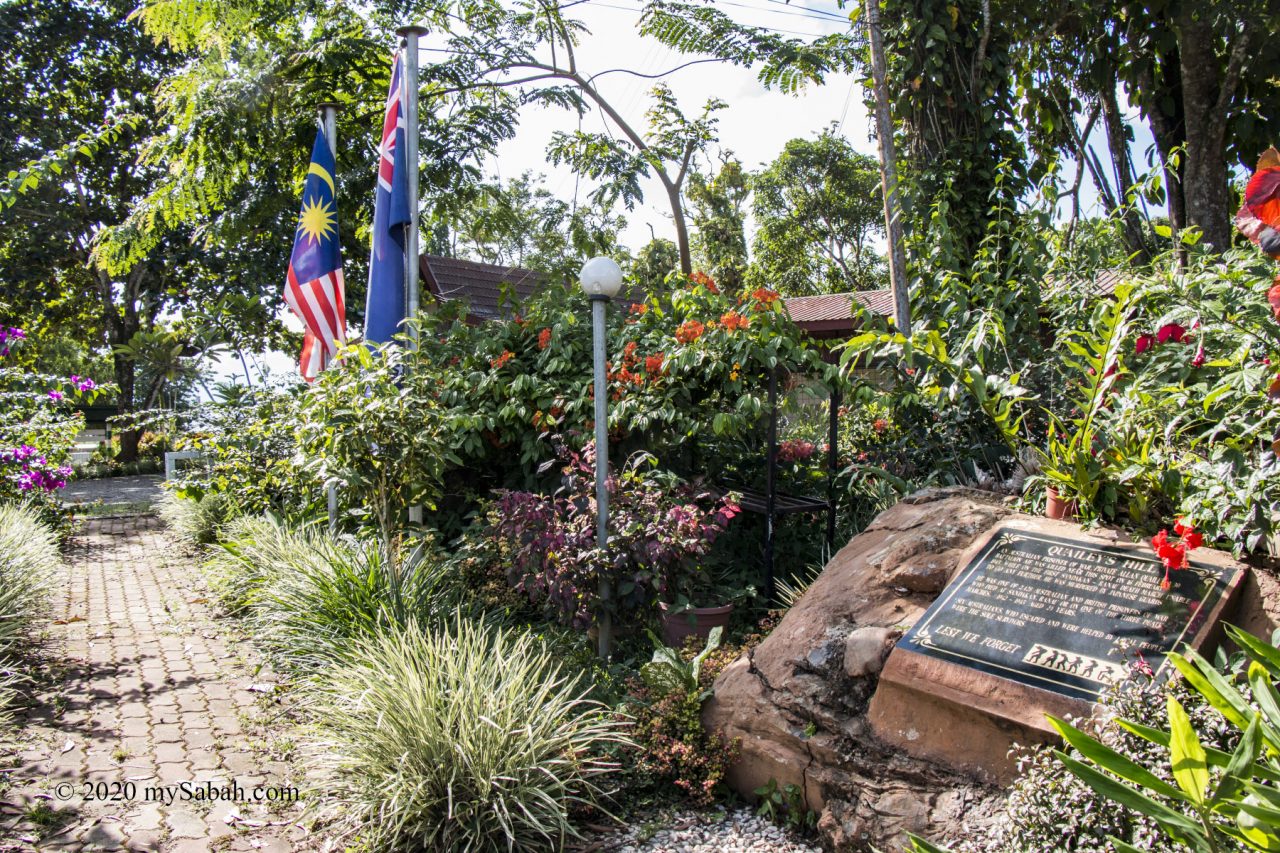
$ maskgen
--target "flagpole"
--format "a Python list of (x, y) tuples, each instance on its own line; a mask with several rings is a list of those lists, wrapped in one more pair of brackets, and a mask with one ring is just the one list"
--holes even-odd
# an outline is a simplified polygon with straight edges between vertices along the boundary
[[(420, 130), (418, 106), (420, 81), (419, 76), (418, 45), (419, 37), (429, 31), (421, 26), (406, 26), (397, 30), (397, 34), (403, 38), (405, 51), (402, 79), (401, 101), (405, 126), (405, 161), (407, 169), (407, 187), (410, 206), (410, 219), (405, 236), (405, 268), (406, 320), (415, 320), (419, 309), (419, 144)], [(423, 508), (419, 505), (409, 506), (409, 522), (420, 525), (423, 520)], [(408, 330), (412, 348), (416, 352), (418, 348), (418, 331), (416, 323), (410, 322)]]
[[(334, 178), (336, 182), (337, 145), (336, 134), (336, 118), (339, 104), (332, 102), (323, 102), (318, 105), (320, 127), (324, 133), (334, 159), (335, 167)], [(329, 527), (331, 532), (335, 532), (337, 527), (338, 513), (337, 490), (335, 485), (331, 484), (327, 488), (327, 507)], [(337, 201), (335, 196), (335, 207)]]

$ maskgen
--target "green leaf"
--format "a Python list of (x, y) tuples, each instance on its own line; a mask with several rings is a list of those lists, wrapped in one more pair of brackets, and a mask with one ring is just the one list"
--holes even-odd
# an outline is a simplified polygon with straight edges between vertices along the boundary
[(1125, 780), (1175, 800), (1185, 799), (1177, 789), (1134, 761), (1103, 744), (1074, 726), (1052, 715), (1045, 716), (1068, 744), (1074, 748), (1090, 761)]
[(1175, 780), (1191, 800), (1198, 805), (1204, 805), (1209, 779), (1209, 775), (1206, 757), (1197, 735), (1184, 708), (1171, 694), (1167, 701), (1171, 737), (1170, 750), (1172, 769)]
[(1200, 853), (1208, 853), (1211, 849), (1203, 835), (1203, 831), (1199, 824), (1153, 799), (1145, 794), (1122, 783), (1086, 764), (1055, 749), (1052, 753), (1077, 777), (1096, 792), (1107, 799), (1146, 815), (1157, 821), (1167, 833)]

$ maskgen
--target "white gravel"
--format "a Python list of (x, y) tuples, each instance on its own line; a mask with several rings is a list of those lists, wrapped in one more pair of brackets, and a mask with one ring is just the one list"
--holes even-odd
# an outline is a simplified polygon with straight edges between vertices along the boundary
[(721, 816), (692, 813), (680, 814), (652, 825), (640, 824), (611, 839), (603, 849), (620, 853), (820, 853), (820, 849), (796, 840), (788, 831), (744, 808)]

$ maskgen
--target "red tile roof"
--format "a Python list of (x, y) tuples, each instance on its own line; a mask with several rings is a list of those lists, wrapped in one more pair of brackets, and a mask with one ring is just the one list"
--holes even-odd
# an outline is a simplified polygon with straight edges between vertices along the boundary
[[(420, 259), (420, 271), (424, 291), (443, 301), (465, 301), (473, 321), (504, 319), (513, 317), (519, 304), (531, 296), (545, 283), (541, 274), (523, 268), (490, 264), (431, 255), (422, 255)], [(504, 287), (509, 291), (510, 298), (507, 302), (501, 298)]]
[(788, 298), (783, 301), (790, 316), (802, 328), (817, 330), (834, 331), (837, 326), (852, 330), (855, 313), (853, 309), (854, 301), (874, 315), (892, 316), (893, 299), (891, 290), (867, 290), (834, 294)]

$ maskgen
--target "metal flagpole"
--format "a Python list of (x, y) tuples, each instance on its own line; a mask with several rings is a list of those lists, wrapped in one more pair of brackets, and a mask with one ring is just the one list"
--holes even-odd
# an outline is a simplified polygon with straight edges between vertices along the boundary
[[(334, 159), (336, 172), (337, 149), (336, 138), (336, 118), (339, 104), (332, 102), (325, 102), (318, 105), (320, 126), (324, 133)], [(331, 484), (327, 488), (327, 504), (329, 528), (331, 532), (336, 531), (338, 516), (337, 492), (336, 486)], [(335, 172), (334, 178), (336, 182), (337, 177)]]
[[(419, 37), (428, 31), (420, 26), (405, 26), (396, 31), (403, 39), (405, 52), (401, 85), (402, 114), (405, 125), (405, 161), (407, 169), (407, 192), (410, 202), (410, 220), (405, 231), (405, 269), (406, 319), (413, 320), (417, 315), (420, 303), (419, 294), (419, 146), (420, 130), (418, 104), (420, 82), (419, 77), (418, 46)], [(423, 520), (423, 507), (412, 505), (409, 509), (409, 523), (421, 524)], [(418, 347), (418, 329), (412, 322), (409, 327), (410, 341), (415, 352)]]

